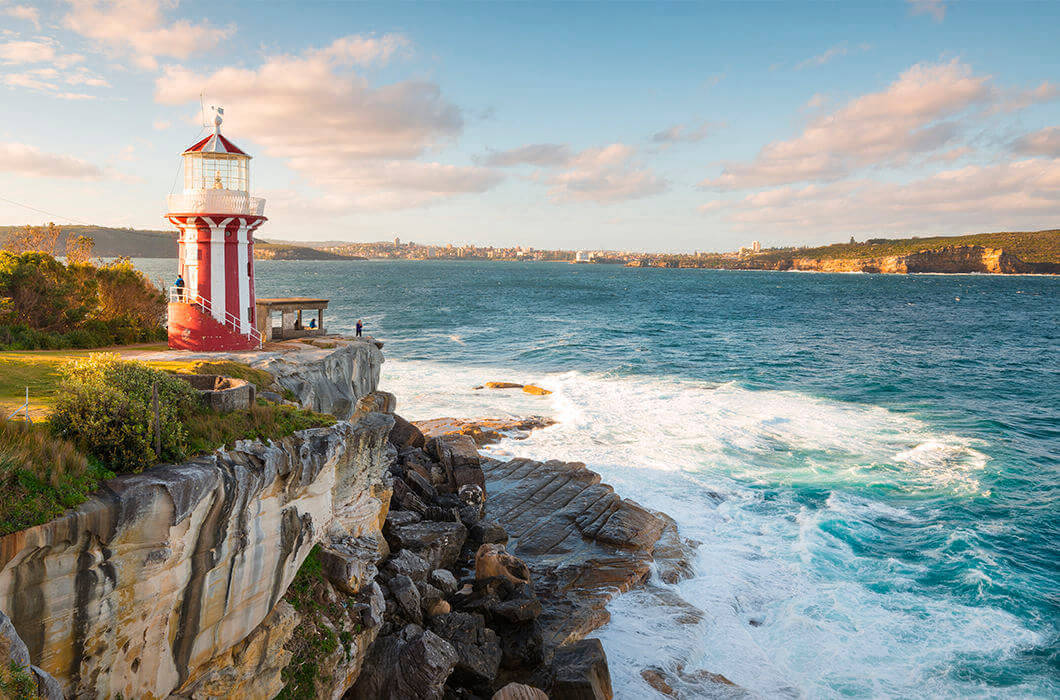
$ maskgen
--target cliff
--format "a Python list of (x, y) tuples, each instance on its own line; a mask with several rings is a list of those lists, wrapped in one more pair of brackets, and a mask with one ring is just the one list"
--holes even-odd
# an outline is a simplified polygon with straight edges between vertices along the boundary
[[(378, 608), (383, 602), (374, 581), (375, 563), (387, 552), (381, 529), (389, 507), (390, 489), (386, 472), (392, 456), (386, 440), (395, 418), (374, 409), (393, 405), (390, 395), (374, 395), (382, 400), (366, 400), (354, 421), (300, 432), (276, 442), (244, 441), (206, 457), (112, 479), (91, 499), (58, 519), (0, 538), (0, 610), (5, 611), (34, 664), (57, 680), (67, 697), (165, 698), (170, 696), (272, 698), (285, 686), (280, 674), (292, 656), (285, 648), (301, 616), (282, 599), (310, 551), (319, 544), (330, 588), (341, 591), (350, 610)], [(373, 397), (383, 356), (372, 342), (362, 342), (292, 352), (282, 380), (308, 406), (333, 408), (340, 417), (349, 419), (358, 400)], [(348, 655), (332, 664), (332, 671), (353, 677), (379, 626), (358, 622), (348, 637)], [(278, 371), (286, 353), (264, 353), (260, 360)]]
[(981, 273), (1004, 274), (1033, 273), (1060, 273), (1060, 264), (1044, 263), (1027, 263), (1001, 249), (970, 245), (919, 251), (904, 255), (858, 258), (813, 258), (797, 257), (792, 259), (789, 269), (804, 271), (839, 272), (909, 273)]

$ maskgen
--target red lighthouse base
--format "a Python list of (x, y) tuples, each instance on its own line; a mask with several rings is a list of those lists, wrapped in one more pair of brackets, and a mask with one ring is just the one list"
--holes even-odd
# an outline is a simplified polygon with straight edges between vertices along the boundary
[(205, 313), (198, 305), (180, 302), (171, 302), (168, 306), (168, 345), (172, 349), (212, 352), (219, 351), (239, 351), (257, 349), (258, 343), (256, 339), (248, 335), (244, 335), (218, 321), (212, 316)]

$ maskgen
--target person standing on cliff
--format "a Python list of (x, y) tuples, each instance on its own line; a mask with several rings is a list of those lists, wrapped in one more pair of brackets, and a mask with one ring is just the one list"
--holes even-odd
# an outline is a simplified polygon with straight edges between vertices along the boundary
[(356, 337), (362, 337), (362, 331), (363, 327), (362, 320), (359, 319), (356, 324)]

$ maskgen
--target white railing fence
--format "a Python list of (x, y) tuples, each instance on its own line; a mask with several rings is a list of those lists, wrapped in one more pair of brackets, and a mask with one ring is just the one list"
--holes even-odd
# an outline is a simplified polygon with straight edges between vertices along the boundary
[(222, 322), (225, 327), (249, 338), (255, 342), (258, 348), (262, 347), (263, 340), (260, 332), (248, 323), (246, 332), (243, 329), (244, 323), (240, 318), (229, 312), (223, 311), (220, 319), (214, 314), (210, 301), (190, 292), (185, 288), (170, 287), (169, 292), (169, 299), (171, 303), (185, 303), (198, 306), (202, 312)]
[(168, 212), (172, 214), (192, 213), (248, 215), (260, 216), (264, 213), (265, 198), (251, 197), (245, 192), (231, 190), (211, 189), (190, 192), (171, 194), (167, 196)]

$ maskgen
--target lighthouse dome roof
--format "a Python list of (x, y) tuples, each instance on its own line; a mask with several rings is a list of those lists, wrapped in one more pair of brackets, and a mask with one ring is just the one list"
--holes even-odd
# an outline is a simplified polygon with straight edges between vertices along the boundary
[(184, 154), (195, 153), (209, 153), (239, 155), (245, 156), (249, 158), (250, 156), (217, 131), (196, 143), (184, 151)]

